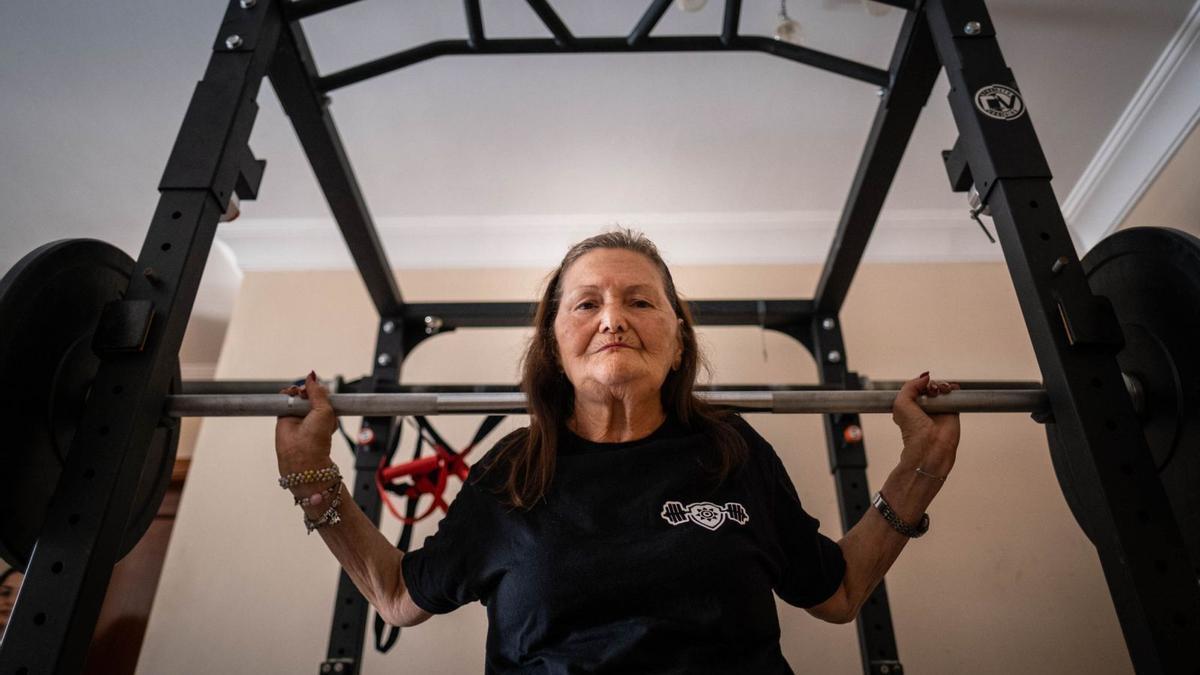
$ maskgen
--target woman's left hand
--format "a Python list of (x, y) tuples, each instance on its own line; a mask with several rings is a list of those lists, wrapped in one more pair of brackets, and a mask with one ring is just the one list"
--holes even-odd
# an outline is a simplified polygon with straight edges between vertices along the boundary
[(954, 464), (960, 436), (959, 414), (928, 414), (918, 405), (918, 397), (922, 395), (931, 398), (949, 393), (960, 388), (958, 384), (932, 380), (927, 372), (915, 379), (907, 381), (900, 390), (893, 406), (893, 420), (900, 428), (904, 445), (901, 455), (901, 464), (940, 476), (948, 475)]

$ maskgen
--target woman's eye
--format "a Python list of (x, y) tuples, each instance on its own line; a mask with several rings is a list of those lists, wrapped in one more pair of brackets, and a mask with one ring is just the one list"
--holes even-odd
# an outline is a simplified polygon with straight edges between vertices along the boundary
[(589, 301), (585, 301), (580, 303), (576, 306), (576, 309), (585, 309), (589, 308), (594, 307), (594, 303)]
[(639, 299), (634, 301), (634, 305), (638, 307), (653, 307), (652, 303), (646, 300)]

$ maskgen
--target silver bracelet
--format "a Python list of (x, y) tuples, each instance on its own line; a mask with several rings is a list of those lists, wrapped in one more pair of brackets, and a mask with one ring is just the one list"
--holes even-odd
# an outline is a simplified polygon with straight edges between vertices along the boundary
[(340, 479), (327, 488), (321, 491), (305, 497), (294, 497), (294, 504), (302, 507), (317, 506), (321, 504), (326, 498), (326, 492), (330, 497), (334, 497), (339, 491), (342, 483)]
[(328, 525), (332, 525), (341, 522), (341, 517), (337, 509), (342, 504), (340, 494), (334, 497), (329, 508), (322, 515), (319, 519), (314, 520), (305, 515), (303, 519), (306, 529), (306, 533), (310, 534), (315, 530)]
[(915, 471), (917, 474), (931, 478), (939, 481), (945, 483), (947, 476), (939, 476), (925, 471), (920, 467), (916, 467)]

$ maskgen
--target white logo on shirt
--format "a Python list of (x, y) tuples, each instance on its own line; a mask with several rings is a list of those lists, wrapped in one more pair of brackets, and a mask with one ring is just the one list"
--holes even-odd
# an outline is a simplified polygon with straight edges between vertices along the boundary
[(668, 501), (663, 505), (661, 517), (674, 526), (690, 521), (713, 532), (720, 527), (727, 519), (744, 526), (750, 520), (746, 510), (741, 504), (732, 502), (726, 503), (723, 507), (710, 502), (697, 502), (684, 506), (680, 501)]

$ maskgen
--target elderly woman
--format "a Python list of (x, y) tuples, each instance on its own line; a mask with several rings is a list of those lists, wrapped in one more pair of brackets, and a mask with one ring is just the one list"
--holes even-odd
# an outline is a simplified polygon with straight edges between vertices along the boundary
[[(392, 625), (411, 626), (476, 600), (488, 606), (487, 672), (723, 672), (787, 673), (773, 594), (829, 622), (851, 622), (913, 533), (922, 532), (923, 515), (954, 463), (959, 431), (957, 415), (927, 416), (917, 404), (917, 395), (946, 393), (954, 387), (922, 375), (903, 386), (893, 409), (905, 443), (898, 464), (880, 490), (882, 498), (838, 543), (826, 537), (805, 511), (775, 450), (740, 417), (708, 406), (692, 393), (701, 360), (691, 316), (654, 244), (639, 234), (621, 230), (592, 237), (572, 247), (546, 285), (523, 364), (522, 387), (528, 399), (531, 425), (504, 438), (477, 464), (437, 530), (420, 549), (404, 553), (393, 548), (355, 504), (330, 466), (330, 444), (336, 421), (325, 391), (311, 373), (305, 386), (283, 390), (312, 400), (307, 418), (280, 418), (275, 435), (280, 471), (314, 526), (362, 593)], [(335, 497), (340, 518), (329, 518), (329, 505)]]
[(22, 582), (23, 574), (15, 568), (10, 568), (0, 573), (0, 636), (2, 636), (15, 605), (16, 597)]

